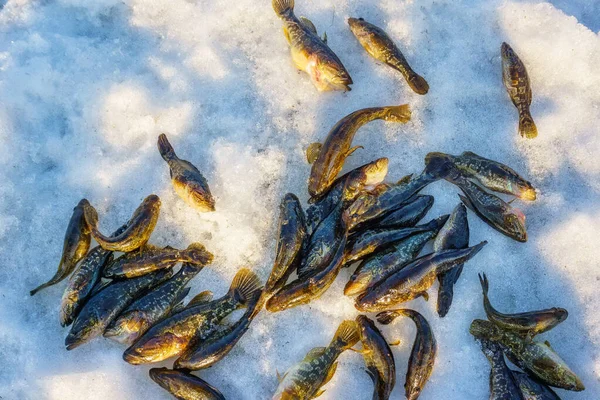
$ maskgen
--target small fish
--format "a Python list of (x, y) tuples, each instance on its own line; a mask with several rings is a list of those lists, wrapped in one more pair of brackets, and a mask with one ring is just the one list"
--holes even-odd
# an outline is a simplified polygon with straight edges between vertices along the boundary
[(476, 255), (488, 242), (484, 241), (475, 246), (459, 250), (448, 250), (427, 255), (416, 260), (407, 266), (389, 276), (357, 297), (354, 305), (359, 311), (368, 312), (383, 311), (397, 304), (409, 301), (421, 296), (428, 300), (427, 290), (434, 284), (437, 274), (450, 270), (459, 264), (464, 263)]
[(321, 388), (329, 382), (335, 373), (338, 364), (336, 361), (341, 353), (355, 345), (359, 339), (358, 327), (356, 321), (346, 320), (340, 325), (328, 347), (317, 347), (312, 349), (301, 362), (297, 364), (287, 371), (280, 380), (277, 390), (272, 399), (273, 400), (307, 400), (319, 397), (325, 391)]
[(180, 159), (176, 154), (165, 134), (161, 134), (158, 138), (158, 148), (162, 157), (169, 165), (172, 183), (176, 192), (187, 204), (201, 212), (210, 212), (215, 211), (215, 201), (211, 194), (207, 180), (195, 166), (188, 161)]
[(427, 243), (436, 236), (438, 230), (431, 230), (412, 235), (386, 250), (372, 254), (363, 261), (354, 272), (346, 285), (344, 289), (344, 294), (348, 296), (357, 295), (376, 285), (388, 276), (398, 271), (406, 266), (417, 257), (420, 252)]
[(209, 368), (222, 359), (232, 350), (237, 343), (248, 330), (253, 319), (260, 311), (263, 308), (266, 297), (262, 291), (257, 290), (249, 301), (247, 309), (243, 316), (235, 323), (227, 328), (213, 334), (204, 341), (201, 341), (184, 352), (176, 361), (174, 365), (175, 369), (196, 370)]
[(168, 315), (183, 299), (188, 293), (190, 289), (184, 286), (201, 271), (203, 267), (193, 264), (185, 263), (177, 273), (145, 295), (139, 298), (135, 301), (108, 326), (103, 336), (124, 344), (130, 345), (136, 340), (154, 324)]
[(344, 235), (342, 239), (337, 246), (335, 253), (331, 260), (325, 268), (316, 271), (304, 277), (295, 280), (286, 285), (269, 299), (266, 304), (267, 311), (276, 312), (295, 307), (309, 302), (320, 297), (331, 285), (334, 281), (343, 265), (344, 261), (345, 248), (347, 240), (347, 235)]
[(489, 382), (490, 390), (490, 400), (522, 400), (523, 398), (518, 384), (512, 372), (508, 367), (505, 361), (503, 352), (498, 344), (485, 340), (480, 340), (482, 351), (491, 365)]
[(506, 43), (502, 43), (501, 50), (502, 61), (503, 81), (506, 89), (519, 114), (519, 132), (522, 137), (530, 139), (537, 137), (538, 133), (536, 126), (530, 114), (530, 107), (532, 100), (532, 92), (528, 75), (524, 64), (510, 46)]
[(171, 270), (164, 270), (133, 279), (113, 282), (97, 293), (92, 296), (85, 305), (75, 320), (65, 341), (66, 350), (71, 350), (81, 345), (102, 334), (108, 325), (141, 294), (145, 291), (166, 279), (170, 278)]
[(228, 292), (225, 296), (215, 300), (198, 302), (193, 301), (185, 309), (162, 320), (153, 326), (147, 331), (132, 345), (125, 351), (123, 357), (126, 362), (134, 365), (162, 361), (182, 353), (192, 343), (197, 340), (204, 340), (216, 331), (220, 321), (237, 309), (245, 307), (255, 291), (260, 290), (260, 282), (255, 274), (247, 269), (241, 269), (235, 276)]
[(288, 193), (283, 198), (280, 205), (279, 228), (276, 255), (274, 264), (270, 275), (266, 284), (266, 292), (271, 293), (275, 291), (285, 284), (290, 274), (293, 272), (301, 258), (303, 245), (307, 236), (306, 220), (305, 215), (299, 200), (294, 194)]
[(423, 95), (428, 92), (429, 86), (425, 79), (412, 70), (406, 59), (397, 46), (385, 31), (378, 27), (365, 21), (363, 18), (349, 18), (348, 23), (352, 32), (366, 51), (370, 55), (377, 60), (386, 64), (401, 73), (412, 90), (418, 94)]
[(406, 203), (399, 208), (386, 215), (380, 220), (375, 223), (376, 228), (386, 228), (390, 227), (399, 228), (413, 227), (426, 215), (433, 205), (434, 201), (434, 197), (429, 195), (417, 195), (407, 203)]
[(320, 91), (330, 91), (334, 90), (351, 91), (350, 85), (354, 82), (338, 57), (327, 45), (327, 36), (320, 38), (314, 25), (311, 21), (304, 17), (297, 18), (294, 12), (294, 0), (272, 0), (273, 9), (279, 18), (283, 20), (284, 25), (283, 29), (285, 37), (289, 44), (293, 61), (297, 69), (305, 72), (309, 75), (314, 86)]
[(548, 385), (574, 391), (581, 391), (585, 389), (583, 383), (551, 347), (548, 343), (537, 342), (513, 332), (502, 329), (491, 322), (477, 319), (473, 321), (470, 327), (470, 332), (475, 338), (497, 342), (502, 348), (511, 361), (522, 369), (527, 371), (534, 378)]
[(388, 229), (374, 229), (359, 233), (354, 236), (347, 250), (346, 263), (350, 263), (361, 260), (373, 253), (379, 250), (383, 249), (401, 241), (412, 235), (428, 231), (438, 231), (444, 224), (448, 218), (447, 214), (422, 225), (410, 228)]
[(98, 214), (94, 207), (88, 203), (84, 208), (85, 219), (90, 227), (92, 235), (99, 245), (106, 250), (113, 251), (130, 252), (139, 248), (147, 243), (159, 217), (161, 202), (158, 196), (154, 195), (150, 195), (144, 199), (142, 203), (134, 212), (131, 218), (127, 223), (127, 229), (120, 234), (114, 237), (108, 237), (99, 232), (98, 227)]
[(567, 309), (559, 308), (554, 308), (536, 311), (512, 314), (504, 314), (497, 311), (491, 304), (488, 297), (489, 283), (485, 274), (479, 276), (483, 294), (484, 309), (489, 320), (501, 328), (518, 333), (526, 335), (531, 338), (538, 334), (548, 331), (567, 319), (568, 315)]
[(364, 315), (359, 315), (356, 319), (359, 329), (360, 340), (363, 348), (361, 352), (367, 368), (367, 372), (373, 381), (375, 387), (372, 400), (388, 400), (395, 385), (396, 373), (394, 356), (386, 340), (380, 331), (375, 325), (373, 321)]
[(103, 276), (111, 279), (123, 278), (131, 278), (136, 277), (161, 269), (173, 267), (177, 262), (191, 263), (197, 265), (204, 266), (211, 263), (213, 259), (213, 255), (200, 243), (191, 243), (186, 250), (180, 250), (169, 247), (161, 248), (151, 245), (147, 245), (138, 251), (125, 254), (115, 260), (104, 269)]
[(308, 189), (310, 195), (314, 197), (320, 197), (330, 189), (338, 174), (342, 169), (346, 158), (362, 146), (351, 147), (355, 134), (363, 125), (375, 120), (383, 120), (388, 122), (405, 123), (409, 121), (411, 117), (410, 107), (406, 105), (368, 108), (356, 111), (341, 119), (329, 132), (323, 144), (319, 143), (312, 143), (307, 150), (307, 158), (312, 165)]
[(181, 400), (225, 400), (225, 398), (217, 389), (198, 377), (187, 372), (172, 370), (165, 368), (152, 368), (149, 372), (150, 378), (175, 397)]
[[(456, 206), (446, 224), (443, 226), (435, 240), (433, 249), (437, 252), (445, 250), (468, 248), (469, 242), (469, 230), (466, 207), (461, 203)], [(460, 277), (464, 266), (460, 264), (454, 268), (437, 276), (439, 283), (437, 309), (438, 315), (443, 318), (448, 312), (452, 303), (454, 291), (454, 285)]]
[(393, 320), (399, 316), (404, 316), (412, 319), (416, 326), (417, 332), (411, 352), (405, 384), (405, 393), (408, 400), (416, 400), (420, 395), (432, 372), (434, 366), (437, 348), (436, 341), (432, 330), (426, 319), (419, 312), (409, 309), (399, 309), (384, 312), (377, 314), (377, 321), (383, 324), (390, 324)]
[(512, 371), (514, 377), (521, 391), (524, 400), (560, 400), (560, 398), (552, 389), (530, 377), (526, 373), (514, 371)]
[(86, 255), (89, 249), (91, 241), (90, 230), (84, 217), (84, 208), (89, 205), (88, 200), (82, 199), (74, 209), (66, 231), (64, 239), (62, 256), (57, 271), (53, 277), (47, 282), (30, 291), (30, 295), (33, 296), (39, 291), (60, 282), (69, 276), (75, 268), (78, 262), (82, 260)]

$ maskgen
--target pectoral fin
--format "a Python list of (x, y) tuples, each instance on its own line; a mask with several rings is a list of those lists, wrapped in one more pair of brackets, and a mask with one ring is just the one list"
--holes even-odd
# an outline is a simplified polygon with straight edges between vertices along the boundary
[(322, 147), (322, 143), (316, 142), (315, 143), (311, 143), (308, 147), (306, 151), (307, 160), (309, 164), (311, 164), (315, 162), (319, 155)]
[(327, 44), (328, 36), (327, 38), (327, 34), (328, 33), (324, 32), (322, 39), (325, 44)]
[(289, 45), (290, 43), (291, 45), (291, 41), (289, 32), (285, 26), (284, 25), (283, 30), (284, 36), (286, 39)]
[(311, 398), (314, 398), (312, 399), (317, 398), (322, 395), (325, 391), (324, 389), (319, 389), (315, 395), (313, 395), (315, 396)]
[(401, 344), (401, 340), (398, 339), (398, 340), (391, 342), (387, 343), (391, 346), (397, 346)]
[(416, 298), (420, 297), (424, 297), (422, 298), (426, 301), (429, 301), (429, 296), (427, 292), (425, 291), (418, 293), (416, 297)]
[(317, 30), (314, 24), (307, 18), (303, 16), (302, 16), (299, 18), (302, 24), (310, 31), (316, 35), (318, 35)]
[(355, 146), (349, 149), (345, 156), (346, 157), (348, 157), (357, 150), (360, 149), (364, 149), (364, 147), (359, 145), (360, 146)]

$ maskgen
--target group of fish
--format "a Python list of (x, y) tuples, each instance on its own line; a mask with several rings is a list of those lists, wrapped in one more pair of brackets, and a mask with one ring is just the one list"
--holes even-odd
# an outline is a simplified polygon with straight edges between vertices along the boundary
[[(282, 21), (284, 34), (289, 44), (293, 62), (297, 69), (307, 73), (315, 87), (320, 91), (330, 91), (334, 90), (351, 91), (350, 85), (354, 83), (350, 75), (339, 58), (329, 46), (326, 33), (320, 37), (314, 24), (307, 17), (297, 17), (294, 13), (295, 0), (272, 0), (272, 5), (275, 12)], [(360, 18), (348, 18), (348, 24), (353, 34), (368, 54), (378, 61), (400, 72), (412, 90), (421, 96), (429, 92), (429, 86), (426, 80), (412, 69), (402, 52), (389, 35), (382, 29)], [(507, 43), (503, 43), (501, 47), (502, 69), (503, 82), (511, 100), (519, 113), (518, 131), (521, 136), (527, 138), (534, 138), (539, 134), (530, 112), (532, 93), (530, 82), (524, 63)]]
[[(479, 276), (483, 292), (484, 307), (488, 320), (474, 320), (470, 327), (471, 334), (480, 342), (482, 350), (491, 365), (490, 378), (490, 400), (556, 400), (560, 398), (549, 386), (575, 391), (585, 390), (583, 383), (547, 342), (533, 341), (534, 336), (548, 331), (567, 319), (568, 313), (566, 309), (556, 308), (512, 314), (505, 314), (498, 311), (492, 306), (488, 297), (489, 283), (487, 278), (484, 274)], [(514, 364), (525, 372), (512, 371), (505, 362), (505, 356)]]

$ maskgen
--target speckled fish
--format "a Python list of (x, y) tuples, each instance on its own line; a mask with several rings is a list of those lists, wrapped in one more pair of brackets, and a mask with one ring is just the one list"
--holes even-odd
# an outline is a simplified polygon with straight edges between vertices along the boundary
[(548, 331), (567, 319), (568, 315), (567, 310), (560, 308), (554, 308), (536, 311), (511, 314), (500, 313), (492, 306), (488, 296), (489, 287), (489, 283), (485, 274), (478, 276), (482, 287), (484, 308), (489, 321), (504, 329), (532, 337), (538, 334)]
[(306, 220), (305, 215), (299, 200), (294, 194), (288, 193), (283, 198), (280, 205), (279, 228), (275, 261), (265, 288), (266, 292), (271, 293), (278, 289), (285, 284), (290, 274), (293, 272), (301, 258), (303, 246), (307, 236)]
[(225, 400), (225, 398), (217, 389), (198, 377), (187, 372), (172, 370), (165, 368), (152, 368), (149, 372), (150, 378), (176, 398), (180, 400)]
[[(461, 203), (456, 206), (446, 224), (443, 226), (435, 240), (433, 249), (437, 252), (454, 249), (463, 249), (468, 247), (469, 241), (469, 230), (466, 207)], [(440, 317), (444, 317), (448, 312), (452, 303), (454, 291), (454, 285), (460, 277), (464, 266), (460, 264), (454, 268), (437, 276), (439, 283), (437, 307), (437, 312)]]
[(411, 352), (405, 384), (405, 392), (407, 400), (416, 400), (420, 395), (432, 372), (434, 366), (437, 348), (436, 341), (432, 330), (426, 319), (419, 313), (410, 309), (401, 309), (388, 311), (377, 314), (377, 321), (383, 324), (390, 324), (393, 320), (399, 316), (404, 316), (412, 319), (416, 326), (417, 331)]
[(560, 398), (552, 389), (530, 377), (525, 373), (516, 371), (512, 371), (514, 377), (521, 391), (524, 400), (560, 400)]
[(213, 256), (201, 243), (191, 243), (186, 250), (180, 250), (169, 247), (161, 248), (151, 245), (147, 245), (138, 251), (125, 254), (115, 260), (104, 269), (103, 276), (107, 278), (130, 278), (140, 276), (160, 269), (169, 268), (179, 262), (190, 263), (202, 266), (212, 263)]
[(415, 259), (426, 244), (437, 235), (438, 230), (431, 230), (412, 235), (387, 249), (381, 252), (377, 252), (366, 258), (356, 269), (349, 280), (344, 289), (344, 294), (348, 296), (357, 295), (374, 286), (388, 276), (398, 271), (406, 266)]
[(314, 197), (320, 197), (330, 189), (338, 174), (342, 169), (346, 158), (361, 146), (351, 147), (355, 134), (363, 125), (375, 120), (383, 120), (388, 122), (405, 123), (409, 121), (411, 116), (410, 106), (406, 105), (367, 108), (356, 111), (348, 115), (341, 120), (331, 129), (323, 143), (312, 143), (307, 150), (307, 158), (312, 165), (308, 189), (310, 195)]
[(283, 31), (290, 48), (293, 61), (297, 69), (306, 72), (310, 77), (312, 82), (319, 91), (329, 91), (336, 90), (347, 91), (351, 90), (352, 79), (337, 55), (327, 46), (327, 35), (320, 38), (314, 25), (311, 21), (304, 17), (297, 18), (294, 12), (294, 0), (272, 0), (272, 5), (275, 12), (284, 24)]
[(340, 202), (344, 203), (343, 207), (345, 208), (364, 190), (374, 187), (382, 182), (387, 174), (388, 168), (388, 158), (381, 158), (357, 168), (349, 172), (336, 180), (329, 191), (325, 195), (318, 199), (311, 198), (312, 204), (307, 210), (307, 224), (309, 232), (313, 232), (316, 228), (336, 207)]
[(352, 237), (351, 242), (347, 248), (346, 263), (350, 263), (361, 260), (376, 251), (381, 250), (409, 237), (409, 236), (427, 231), (438, 231), (444, 224), (448, 218), (448, 215), (444, 215), (433, 220), (425, 224), (410, 228), (388, 229), (374, 229), (358, 233)]
[(181, 268), (181, 269), (168, 280), (164, 282), (142, 297), (139, 298), (134, 302), (108, 326), (103, 336), (124, 344), (130, 345), (157, 322), (167, 316), (176, 306), (182, 302), (184, 297), (188, 294), (190, 289), (184, 286), (202, 270), (202, 266), (186, 263)]
[(362, 349), (361, 353), (365, 362), (367, 368), (367, 372), (373, 381), (374, 389), (372, 400), (388, 400), (395, 385), (396, 373), (394, 356), (386, 340), (380, 331), (375, 325), (373, 321), (364, 315), (359, 315), (356, 319), (359, 329), (359, 334), (362, 345)]
[(506, 89), (519, 114), (519, 132), (522, 137), (530, 139), (537, 137), (538, 133), (536, 126), (530, 114), (530, 107), (532, 100), (532, 92), (528, 75), (524, 64), (510, 46), (506, 43), (502, 43), (501, 50), (502, 61), (503, 81)]
[(202, 212), (210, 212), (215, 211), (215, 200), (211, 194), (207, 180), (195, 166), (188, 161), (180, 159), (176, 154), (165, 134), (161, 134), (158, 139), (158, 149), (163, 159), (168, 163), (170, 170), (170, 176), (175, 190), (179, 197), (192, 207)]
[(137, 278), (126, 280), (113, 282), (97, 293), (92, 296), (84, 306), (75, 320), (65, 341), (66, 350), (71, 350), (81, 345), (102, 334), (108, 325), (141, 294), (150, 288), (170, 277), (171, 270), (163, 270)]
[(287, 371), (280, 380), (280, 382), (276, 392), (272, 398), (274, 400), (307, 400), (319, 397), (325, 391), (321, 388), (329, 382), (335, 373), (337, 366), (337, 359), (341, 353), (355, 345), (359, 339), (358, 328), (356, 322), (347, 320), (340, 325), (328, 347), (317, 347), (312, 349), (305, 357), (302, 361)]
[(475, 338), (497, 342), (501, 346), (510, 360), (522, 369), (527, 371), (531, 376), (548, 385), (574, 391), (581, 391), (586, 388), (577, 376), (547, 343), (537, 342), (513, 332), (505, 330), (488, 321), (480, 320), (474, 320), (470, 327), (470, 332)]
[(362, 18), (349, 18), (348, 23), (352, 32), (367, 53), (377, 60), (386, 64), (401, 73), (412, 90), (418, 94), (424, 95), (428, 92), (429, 86), (425, 79), (413, 71), (403, 54), (394, 42), (384, 30), (372, 24), (367, 22)]
[(90, 231), (88, 226), (84, 217), (84, 209), (89, 203), (87, 199), (82, 199), (74, 209), (65, 234), (61, 259), (59, 263), (58, 269), (54, 276), (47, 282), (30, 291), (30, 295), (33, 296), (39, 291), (62, 281), (72, 273), (78, 262), (82, 260), (86, 255), (89, 249), (91, 240)]
[(272, 312), (276, 312), (295, 307), (309, 302), (320, 297), (331, 285), (334, 281), (343, 265), (344, 261), (345, 248), (347, 240), (347, 235), (344, 235), (342, 239), (338, 244), (334, 255), (331, 260), (325, 268), (316, 271), (304, 277), (295, 280), (286, 285), (266, 302), (266, 309)]
[(490, 395), (489, 400), (523, 400), (519, 386), (512, 372), (508, 367), (505, 361), (503, 352), (499, 345), (493, 342), (482, 340), (480, 342), (482, 351), (490, 363), (491, 367), (489, 379)]
[(433, 205), (434, 201), (434, 197), (429, 195), (417, 195), (407, 203), (403, 205), (399, 208), (386, 215), (380, 220), (376, 222), (374, 226), (381, 228), (403, 228), (415, 226), (427, 213)]
[(139, 248), (147, 243), (159, 217), (161, 202), (158, 196), (154, 195), (147, 196), (140, 206), (135, 210), (133, 215), (127, 223), (127, 229), (115, 237), (103, 235), (98, 229), (98, 214), (94, 207), (87, 203), (84, 211), (85, 218), (90, 227), (92, 235), (99, 245), (108, 250), (113, 251), (130, 252)]
[(181, 354), (193, 342), (204, 340), (216, 331), (220, 321), (237, 309), (245, 307), (255, 291), (260, 290), (260, 282), (255, 274), (247, 269), (242, 269), (236, 274), (227, 294), (219, 299), (207, 302), (193, 302), (183, 310), (164, 319), (153, 326), (147, 331), (131, 346), (125, 352), (123, 356), (124, 360), (131, 364), (139, 364), (163, 361), (169, 358)]
[(247, 309), (242, 317), (232, 325), (220, 331), (213, 334), (204, 341), (201, 341), (184, 352), (176, 361), (174, 365), (175, 369), (196, 370), (209, 368), (222, 359), (232, 350), (237, 343), (248, 330), (253, 319), (260, 311), (263, 308), (266, 297), (262, 291), (258, 290), (252, 296), (248, 303)]
[(427, 291), (433, 284), (438, 274), (450, 270), (459, 264), (464, 263), (476, 255), (488, 242), (484, 241), (475, 246), (459, 250), (448, 250), (427, 255), (416, 260), (407, 266), (392, 274), (357, 297), (354, 305), (359, 311), (368, 312), (374, 312), (386, 310), (395, 305), (412, 300), (420, 296), (428, 299)]

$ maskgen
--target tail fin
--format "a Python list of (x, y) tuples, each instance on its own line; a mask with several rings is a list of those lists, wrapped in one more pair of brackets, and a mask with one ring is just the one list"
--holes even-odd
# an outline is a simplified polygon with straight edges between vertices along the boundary
[(520, 115), (519, 122), (519, 132), (521, 136), (528, 139), (532, 139), (537, 137), (538, 133), (537, 128), (529, 112), (524, 112)]
[(342, 349), (347, 349), (355, 345), (359, 340), (359, 332), (358, 325), (356, 321), (350, 320), (346, 320), (341, 323), (336, 332), (332, 341), (332, 342), (340, 342)]
[(398, 311), (384, 311), (377, 314), (376, 318), (378, 322), (384, 325), (388, 325), (394, 321), (397, 317), (401, 315)]
[(294, 8), (294, 0), (272, 0), (272, 5), (275, 12), (280, 18), (284, 17), (292, 13)]
[(246, 304), (251, 300), (253, 295), (257, 290), (261, 290), (261, 282), (255, 273), (248, 269), (244, 268), (239, 271), (235, 276), (229, 290), (230, 295), (236, 296), (241, 304)]
[(165, 134), (164, 133), (159, 135), (158, 140), (158, 149), (162, 157), (165, 161), (168, 161), (176, 158), (177, 157), (174, 150), (172, 146), (168, 140)]
[(186, 250), (189, 264), (190, 263), (203, 266), (209, 264), (213, 261), (213, 254), (206, 250), (205, 246), (199, 243), (195, 242), (195, 243), (190, 244)]
[(411, 120), (411, 110), (409, 104), (403, 104), (405, 105), (393, 106), (387, 107), (387, 113), (384, 119), (385, 121), (392, 122), (405, 123)]
[(427, 94), (429, 89), (429, 86), (426, 80), (418, 74), (414, 73), (407, 79), (407, 83), (408, 83), (412, 90), (418, 94), (423, 95)]

